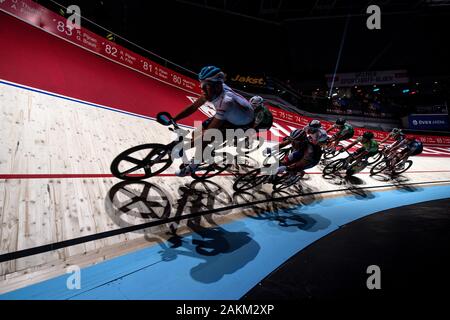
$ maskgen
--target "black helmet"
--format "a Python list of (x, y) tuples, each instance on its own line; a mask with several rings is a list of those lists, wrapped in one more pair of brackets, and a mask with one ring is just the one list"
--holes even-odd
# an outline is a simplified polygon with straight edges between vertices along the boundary
[(374, 138), (374, 134), (371, 132), (368, 131), (364, 132), (362, 137), (367, 140), (370, 140)]
[(338, 118), (336, 121), (336, 125), (344, 125), (346, 122), (346, 120), (342, 118)]
[(290, 134), (290, 138), (293, 140), (302, 140), (306, 138), (306, 134), (303, 130), (299, 129), (294, 129)]

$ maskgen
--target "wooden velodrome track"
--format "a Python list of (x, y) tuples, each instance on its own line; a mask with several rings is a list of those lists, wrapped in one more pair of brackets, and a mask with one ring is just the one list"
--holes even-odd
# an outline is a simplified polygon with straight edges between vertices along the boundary
[[(0, 89), (0, 106), (2, 121), (0, 168), (0, 212), (1, 216), (0, 241), (0, 254), (5, 254), (118, 229), (155, 220), (145, 202), (157, 203), (155, 211), (158, 216), (171, 217), (241, 204), (251, 201), (269, 200), (250, 207), (237, 207), (207, 215), (200, 223), (205, 226), (221, 223), (263, 210), (273, 210), (275, 205), (270, 199), (305, 192), (318, 192), (341, 189), (375, 187), (392, 187), (393, 182), (374, 179), (367, 174), (367, 170), (348, 183), (338, 179), (325, 180), (319, 173), (320, 168), (311, 168), (308, 178), (300, 183), (301, 187), (293, 187), (277, 194), (273, 193), (270, 184), (241, 196), (233, 194), (232, 184), (235, 178), (231, 175), (218, 176), (211, 179), (211, 183), (191, 185), (193, 179), (172, 177), (176, 163), (166, 171), (169, 175), (155, 177), (147, 180), (148, 185), (140, 183), (119, 184), (119, 180), (110, 176), (109, 167), (112, 159), (123, 150), (135, 145), (152, 142), (167, 143), (171, 141), (171, 132), (155, 121), (94, 106), (9, 85), (1, 84)], [(167, 238), (167, 232), (177, 224), (179, 234), (192, 231), (186, 226), (186, 219), (178, 223), (161, 224), (150, 228), (107, 237), (0, 263), (0, 292), (6, 292), (64, 273), (67, 266), (73, 264), (83, 267), (147, 246)], [(401, 177), (402, 183), (445, 182), (450, 181), (450, 158), (416, 157), (410, 171)], [(302, 201), (309, 201), (309, 196), (300, 196), (276, 205), (289, 206)], [(261, 149), (250, 155), (257, 161), (262, 162)], [(347, 192), (332, 192), (320, 196), (339, 196)], [(144, 188), (148, 188), (148, 196), (142, 196)], [(199, 201), (198, 193), (204, 194)]]

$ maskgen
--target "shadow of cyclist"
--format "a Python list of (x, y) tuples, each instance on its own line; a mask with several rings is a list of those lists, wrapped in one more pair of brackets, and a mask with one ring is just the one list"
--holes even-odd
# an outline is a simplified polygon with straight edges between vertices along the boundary
[(159, 243), (161, 249), (160, 253), (163, 261), (168, 262), (176, 259), (181, 256), (193, 258), (201, 261), (190, 269), (190, 276), (195, 280), (204, 283), (211, 283), (219, 281), (224, 276), (235, 272), (243, 267), (257, 256), (260, 249), (259, 244), (251, 238), (251, 233), (242, 222), (237, 221), (233, 222), (233, 229), (242, 230), (237, 232), (227, 230), (219, 226), (209, 227), (209, 228), (202, 226), (202, 217), (197, 217), (192, 219), (188, 220), (187, 226), (194, 232), (190, 235), (180, 236), (176, 234), (176, 230), (172, 237), (168, 240), (167, 244), (163, 242)]

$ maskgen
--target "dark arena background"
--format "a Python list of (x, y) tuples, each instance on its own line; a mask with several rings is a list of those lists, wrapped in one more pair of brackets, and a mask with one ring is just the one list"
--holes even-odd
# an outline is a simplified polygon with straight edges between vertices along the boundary
[[(164, 313), (179, 318), (186, 316), (221, 318), (220, 302), (227, 307), (225, 313), (246, 318), (260, 312), (273, 316), (287, 308), (334, 303), (350, 308), (359, 302), (383, 306), (404, 298), (419, 302), (416, 306), (444, 307), (450, 280), (450, 131), (448, 107), (450, 86), (450, 0), (401, 1), (291, 0), (65, 1), (0, 0), (0, 244), (0, 300), (83, 300), (164, 300)], [(211, 128), (258, 128), (258, 132), (217, 144), (210, 158), (195, 162), (197, 154), (176, 144), (184, 139), (190, 143), (191, 133), (203, 123), (203, 139)], [(204, 66), (217, 66), (214, 76), (198, 76)], [(273, 121), (265, 128), (256, 127), (261, 115)], [(343, 122), (352, 135), (341, 134), (336, 124)], [(254, 95), (262, 98), (263, 105), (252, 105)], [(255, 120), (244, 122), (243, 110)]]

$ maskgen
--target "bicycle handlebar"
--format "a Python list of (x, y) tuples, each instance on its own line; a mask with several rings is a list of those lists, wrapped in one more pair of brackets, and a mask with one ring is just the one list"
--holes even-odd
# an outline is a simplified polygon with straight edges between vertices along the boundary
[(173, 125), (174, 129), (179, 129), (179, 127), (171, 115), (167, 112), (159, 112), (156, 117), (157, 122), (165, 126)]

